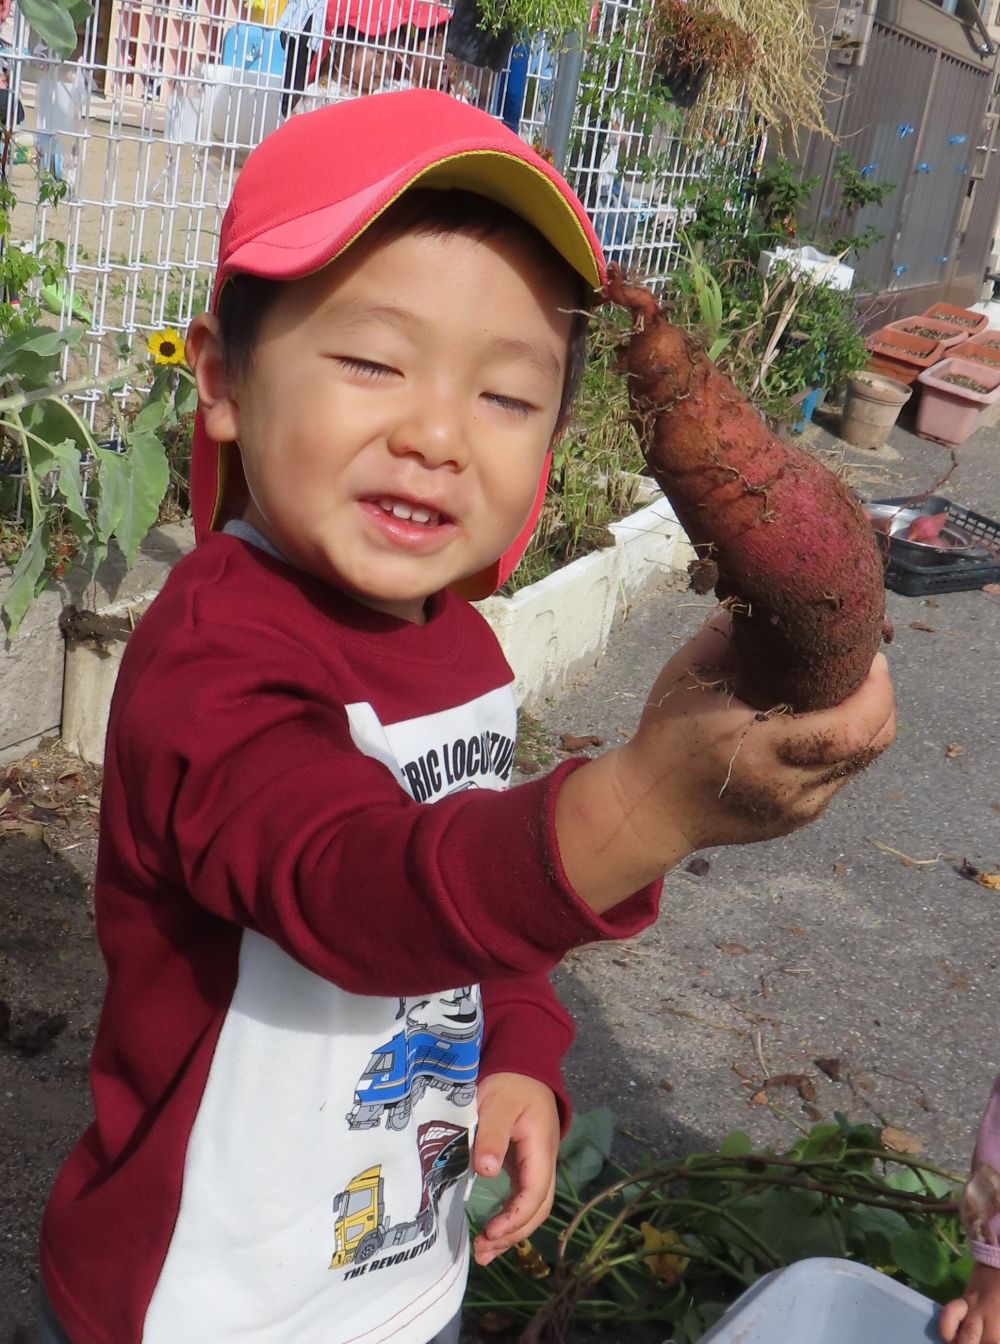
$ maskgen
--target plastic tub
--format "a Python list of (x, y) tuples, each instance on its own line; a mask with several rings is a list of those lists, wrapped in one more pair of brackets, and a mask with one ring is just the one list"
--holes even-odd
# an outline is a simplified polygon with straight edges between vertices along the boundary
[(944, 347), (940, 341), (917, 337), (901, 335), (898, 331), (886, 327), (880, 329), (867, 338), (865, 344), (871, 354), (866, 367), (871, 371), (884, 374), (908, 385), (913, 383), (921, 369), (929, 367), (939, 362), (944, 357)]
[[(976, 428), (982, 411), (1000, 400), (1000, 368), (956, 358), (947, 358), (918, 375), (923, 391), (917, 413), (916, 432), (920, 436), (949, 445), (962, 444)], [(983, 393), (945, 381), (954, 376), (968, 378), (988, 390)]]
[(936, 318), (962, 326), (968, 336), (976, 336), (987, 328), (989, 321), (988, 316), (984, 313), (943, 302), (939, 302), (932, 305), (925, 312), (924, 316), (930, 318)]
[(835, 1258), (810, 1258), (770, 1274), (753, 1285), (700, 1340), (698, 1344), (873, 1344), (921, 1344), (940, 1339), (936, 1329), (937, 1304), (915, 1291), (866, 1266)]
[(1000, 330), (988, 328), (961, 345), (955, 348), (959, 357), (975, 360), (981, 362), (1000, 364)]
[[(888, 324), (888, 329), (900, 332), (905, 336), (912, 336), (915, 329), (919, 329), (918, 334), (923, 335), (924, 332), (932, 332), (946, 350), (969, 338), (969, 330), (963, 326), (943, 320), (926, 317), (922, 315), (914, 315)], [(934, 339), (926, 335), (925, 339)]]

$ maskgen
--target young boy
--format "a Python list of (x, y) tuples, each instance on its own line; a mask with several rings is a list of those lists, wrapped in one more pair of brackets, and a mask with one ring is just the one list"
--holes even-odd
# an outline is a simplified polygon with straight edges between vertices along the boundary
[(298, 1344), (455, 1339), (468, 1257), (463, 1201), (470, 1173), (512, 1172), (511, 1198), (475, 1243), (482, 1264), (537, 1227), (550, 1207), (560, 1123), (567, 1117), (559, 1066), (572, 1032), (546, 975), (570, 947), (633, 934), (655, 919), (662, 873), (699, 847), (774, 837), (818, 815), (858, 753), (892, 740), (892, 694), (883, 659), (847, 704), (826, 714), (768, 720), (706, 685), (727, 657), (726, 625), (718, 619), (667, 664), (627, 745), (509, 790), (515, 718), (510, 672), (489, 629), (465, 599), (490, 593), (517, 562), (539, 510), (550, 456), (582, 361), (585, 313), (605, 279), (600, 249), (581, 205), (553, 169), (489, 116), (438, 93), (411, 91), (343, 103), (292, 119), (248, 157), (223, 224), (212, 311), (191, 324), (187, 349), (201, 406), (191, 464), (198, 547), (178, 565), (131, 640), (115, 696), (108, 739), (96, 903), (109, 986), (91, 1065), (96, 1120), (66, 1163), (49, 1202), (41, 1237), (47, 1337), (82, 1344)]

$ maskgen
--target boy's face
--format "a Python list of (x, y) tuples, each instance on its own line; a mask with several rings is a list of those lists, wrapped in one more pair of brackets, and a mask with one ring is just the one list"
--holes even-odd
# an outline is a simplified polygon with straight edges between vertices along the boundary
[(494, 563), (522, 529), (535, 495), (543, 462), (557, 426), (572, 322), (572, 293), (552, 278), (526, 240), (503, 234), (483, 240), (460, 234), (405, 234), (359, 241), (345, 256), (314, 275), (290, 284), (264, 318), (251, 372), (228, 383), (226, 395), (205, 413), (210, 435), (238, 440), (251, 499), (244, 516), (294, 563), (373, 608), (419, 623), (427, 596)]

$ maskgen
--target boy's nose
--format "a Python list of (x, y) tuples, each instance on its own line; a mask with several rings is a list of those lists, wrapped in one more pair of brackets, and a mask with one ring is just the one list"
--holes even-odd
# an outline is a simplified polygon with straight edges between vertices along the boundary
[(429, 468), (449, 467), (461, 471), (468, 463), (468, 453), (464, 431), (453, 401), (448, 398), (425, 398), (398, 420), (388, 435), (388, 447), (393, 456), (416, 456)]

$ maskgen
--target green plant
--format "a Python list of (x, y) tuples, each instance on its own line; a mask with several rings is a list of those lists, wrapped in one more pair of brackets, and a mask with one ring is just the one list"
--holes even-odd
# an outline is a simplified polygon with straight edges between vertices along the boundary
[(799, 166), (783, 154), (763, 164), (758, 173), (755, 184), (756, 202), (762, 232), (775, 238), (794, 237), (799, 229), (795, 218), (819, 181), (819, 176), (801, 179)]
[[(747, 1134), (731, 1134), (716, 1152), (695, 1154), (630, 1173), (608, 1161), (612, 1124), (607, 1111), (579, 1117), (560, 1149), (555, 1207), (549, 1221), (533, 1236), (531, 1248), (472, 1271), (466, 1305), (474, 1313), (491, 1312), (493, 1323), (532, 1322), (522, 1339), (536, 1343), (565, 1340), (568, 1324), (613, 1322), (617, 1330), (644, 1321), (660, 1321), (677, 1344), (692, 1344), (740, 1293), (767, 1272), (811, 1256), (837, 1256), (867, 1264), (942, 1302), (961, 1291), (971, 1266), (957, 1212), (956, 1199), (960, 1178), (936, 1165), (888, 1146), (892, 1133), (836, 1115), (834, 1122), (815, 1124), (786, 1151), (754, 1150)], [(503, 1196), (503, 1183), (477, 1182), (471, 1207), (472, 1221), (481, 1226)]]
[(868, 206), (879, 207), (896, 188), (895, 182), (872, 182), (845, 151), (836, 157), (834, 172), (840, 195), (840, 203), (833, 215), (828, 231), (831, 236), (830, 249), (834, 252), (858, 256), (881, 240), (884, 235), (870, 221), (859, 235), (856, 231), (857, 215)]
[(568, 32), (586, 29), (591, 10), (590, 0), (477, 0), (479, 26), (486, 31), (495, 34), (505, 30), (515, 34), (544, 34), (553, 39), (562, 39)]
[(705, 69), (725, 81), (740, 80), (749, 71), (756, 54), (756, 44), (751, 35), (713, 8), (707, 8), (696, 0), (654, 0), (650, 18), (650, 43), (652, 55), (658, 68), (672, 67), (687, 78)]
[(507, 594), (520, 590), (583, 554), (615, 543), (607, 526), (634, 511), (638, 492), (637, 474), (644, 468), (637, 437), (629, 420), (627, 389), (617, 366), (616, 347), (621, 331), (620, 322), (610, 313), (602, 311), (595, 315), (586, 364), (569, 426), (554, 451), (549, 483), (539, 522), (522, 560), (503, 591)]
[[(145, 396), (127, 390), (131, 380), (149, 377), (146, 359), (103, 379), (86, 376), (66, 382), (58, 378), (64, 352), (80, 343), (83, 330), (30, 326), (6, 338), (0, 349), (0, 461), (8, 486), (22, 472), (30, 509), (26, 527), (0, 522), (0, 546), (14, 568), (1, 611), (10, 636), (14, 635), (34, 596), (76, 558), (87, 559), (93, 575), (114, 541), (131, 564), (145, 535), (156, 521), (171, 479), (164, 435), (177, 432), (194, 411), (195, 391), (190, 372), (176, 365), (157, 367)], [(115, 429), (112, 439), (101, 443), (73, 405), (73, 395), (101, 396), (106, 422)], [(5, 516), (13, 503), (0, 493), (0, 517)]]

